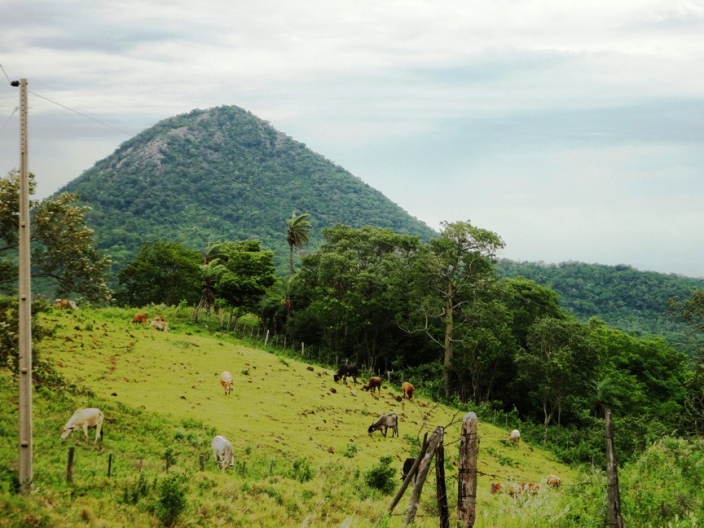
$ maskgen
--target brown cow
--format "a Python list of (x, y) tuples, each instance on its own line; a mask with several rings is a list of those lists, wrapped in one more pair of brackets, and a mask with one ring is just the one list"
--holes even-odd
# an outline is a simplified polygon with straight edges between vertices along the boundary
[(550, 474), (546, 479), (546, 484), (551, 487), (556, 488), (560, 487), (561, 483), (561, 479), (557, 476), (553, 474)]
[(375, 388), (380, 395), (380, 392), (382, 381), (381, 377), (374, 377), (370, 378), (370, 380), (363, 386), (363, 390), (367, 391), (371, 391), (373, 395)]
[(403, 398), (405, 399), (412, 400), (413, 398), (414, 393), (415, 389), (413, 385), (409, 382), (403, 382), (401, 387), (403, 394)]
[(148, 317), (146, 313), (138, 313), (132, 318), (132, 323), (136, 323), (145, 324), (147, 323), (147, 319)]

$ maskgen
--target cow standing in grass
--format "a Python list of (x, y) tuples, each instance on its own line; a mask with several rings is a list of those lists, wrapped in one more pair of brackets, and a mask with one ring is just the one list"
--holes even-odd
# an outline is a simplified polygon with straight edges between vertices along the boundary
[(233, 379), (231, 374), (227, 371), (222, 371), (220, 378), (220, 383), (224, 389), (225, 395), (230, 395), (233, 385)]
[(346, 377), (352, 377), (355, 384), (358, 383), (356, 379), (359, 374), (358, 371), (358, 367), (355, 363), (350, 365), (341, 365), (338, 369), (337, 373), (333, 375), (335, 383), (342, 379), (346, 385)]
[(376, 389), (380, 395), (380, 391), (382, 383), (382, 379), (376, 376), (371, 378), (363, 387), (363, 390), (369, 391), (373, 394)]
[(216, 435), (212, 441), (212, 449), (216, 464), (220, 466), (223, 470), (234, 465), (234, 454), (231, 442), (221, 435)]
[(391, 428), (393, 432), (392, 437), (399, 435), (398, 430), (398, 420), (397, 415), (393, 413), (384, 414), (375, 422), (368, 428), (369, 435), (375, 431), (380, 430), (385, 438), (386, 437), (388, 428)]
[(520, 444), (520, 440), (521, 436), (519, 430), (515, 429), (508, 434), (508, 441), (517, 446), (521, 445)]
[(94, 408), (77, 409), (62, 429), (61, 439), (66, 439), (74, 430), (83, 429), (86, 440), (88, 439), (88, 427), (96, 427), (96, 431), (95, 442), (97, 442), (101, 435), (101, 432), (104, 416), (100, 409)]

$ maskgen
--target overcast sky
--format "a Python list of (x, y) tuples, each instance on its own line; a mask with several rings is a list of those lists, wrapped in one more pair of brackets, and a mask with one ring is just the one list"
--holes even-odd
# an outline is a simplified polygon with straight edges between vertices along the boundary
[[(0, 63), (11, 80), (26, 78), (29, 83), (29, 169), (37, 175), (37, 198), (49, 196), (137, 133), (172, 115), (223, 105), (238, 105), (347, 169), (432, 228), (439, 229), (441, 221), (466, 221), (499, 234), (507, 245), (501, 257), (528, 261), (626, 264), (642, 269), (704, 278), (704, 0), (598, 0), (574, 2), (567, 0), (394, 0), (200, 1), (4, 0), (0, 5)], [(19, 93), (0, 70), (0, 176), (19, 166)]]

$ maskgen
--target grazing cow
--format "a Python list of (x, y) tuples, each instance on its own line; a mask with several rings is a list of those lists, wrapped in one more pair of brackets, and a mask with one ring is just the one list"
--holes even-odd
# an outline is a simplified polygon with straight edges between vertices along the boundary
[(78, 308), (75, 302), (71, 300), (67, 299), (56, 299), (55, 304), (54, 306), (59, 309), (78, 309)]
[(373, 395), (375, 388), (380, 395), (380, 392), (382, 381), (381, 377), (374, 377), (370, 378), (370, 380), (363, 386), (363, 390), (367, 391), (371, 391)]
[(220, 378), (220, 383), (224, 389), (225, 395), (229, 395), (232, 389), (233, 385), (233, 379), (231, 374), (227, 371), (222, 371)]
[(381, 415), (379, 419), (371, 425), (368, 429), (368, 433), (372, 433), (380, 429), (384, 437), (386, 437), (388, 428), (392, 428), (393, 432), (392, 437), (399, 435), (398, 430), (398, 420), (396, 414), (392, 413)]
[[(404, 463), (403, 467), (401, 480), (404, 481), (408, 475), (411, 470), (415, 460), (414, 458), (407, 458)], [(415, 483), (416, 478), (417, 474), (417, 469), (412, 476), (412, 483), (416, 484)]]
[(553, 474), (550, 474), (546, 479), (546, 485), (553, 488), (557, 488), (560, 487), (561, 483), (561, 479), (557, 476)]
[(138, 313), (132, 318), (132, 323), (136, 323), (145, 324), (147, 323), (147, 319), (148, 317), (146, 313)]
[(508, 434), (508, 438), (509, 442), (510, 442), (517, 445), (517, 447), (520, 443), (520, 435), (521, 437), (519, 430), (515, 429)]
[(218, 435), (212, 439), (212, 447), (215, 460), (215, 463), (220, 466), (223, 470), (234, 465), (234, 454), (232, 444), (225, 437)]
[(537, 494), (540, 490), (540, 484), (528, 482), (524, 482), (519, 485), (518, 492), (526, 494)]
[(491, 494), (506, 493), (513, 498), (521, 495), (538, 494), (540, 490), (540, 484), (528, 482), (517, 483), (515, 482), (510, 482), (505, 484), (499, 483), (491, 483)]
[(63, 427), (61, 437), (63, 439), (67, 438), (74, 430), (83, 429), (85, 438), (88, 439), (88, 427), (96, 427), (96, 431), (95, 442), (97, 442), (101, 435), (101, 431), (104, 418), (103, 412), (96, 408), (86, 408), (77, 410)]
[(414, 393), (415, 389), (413, 385), (409, 382), (403, 382), (401, 387), (403, 394), (403, 398), (405, 399), (412, 400), (413, 398)]
[(346, 385), (346, 382), (347, 377), (352, 377), (355, 384), (357, 383), (356, 377), (357, 378), (359, 374), (358, 367), (356, 364), (351, 364), (347, 365), (343, 365), (339, 366), (337, 373), (333, 375), (335, 383), (342, 379)]
[(150, 326), (155, 329), (160, 331), (167, 332), (168, 330), (168, 325), (166, 321), (164, 320), (162, 316), (157, 317), (151, 321)]

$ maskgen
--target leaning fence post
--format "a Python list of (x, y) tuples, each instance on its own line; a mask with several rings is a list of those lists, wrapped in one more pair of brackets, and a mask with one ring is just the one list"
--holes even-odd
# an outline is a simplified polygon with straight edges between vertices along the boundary
[(461, 524), (467, 528), (473, 527), (476, 517), (477, 462), (477, 415), (473, 412), (468, 412), (463, 418), (460, 442), (458, 492), (458, 517)]
[(388, 512), (391, 513), (402, 497), (413, 478), (416, 474), (421, 461), (423, 458), (428, 447), (427, 432), (426, 432), (423, 439), (422, 446), (411, 468), (401, 486), (397, 492), (388, 509)]
[(72, 481), (73, 470), (74, 454), (74, 447), (70, 447), (68, 453), (67, 472), (66, 477), (67, 483), (71, 483)]
[(413, 524), (417, 511), (423, 486), (427, 477), (432, 459), (435, 454), (437, 446), (442, 442), (443, 434), (443, 428), (438, 426), (431, 436), (427, 450), (421, 464), (420, 471), (417, 477), (416, 483), (403, 521), (404, 525)]
[(266, 347), (268, 342), (269, 334), (269, 329), (267, 329), (264, 341), (264, 347)]

